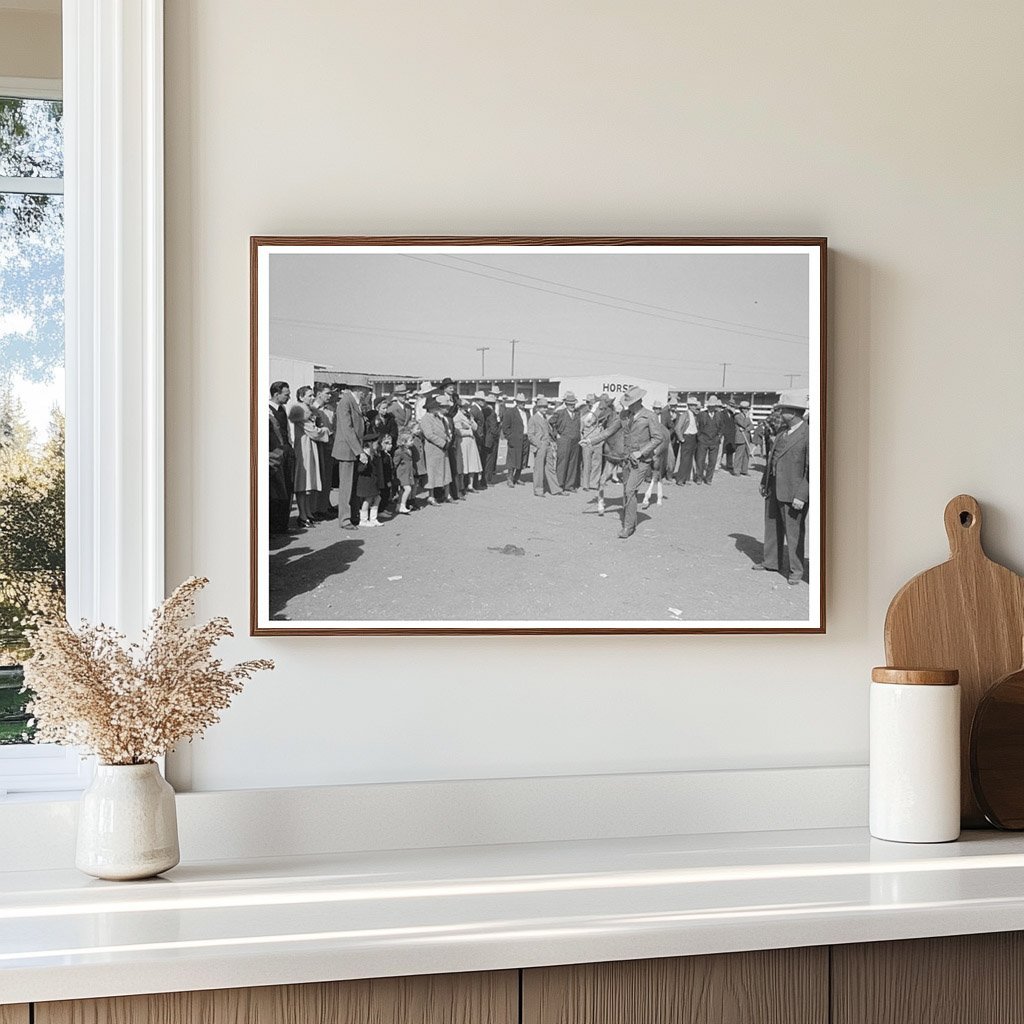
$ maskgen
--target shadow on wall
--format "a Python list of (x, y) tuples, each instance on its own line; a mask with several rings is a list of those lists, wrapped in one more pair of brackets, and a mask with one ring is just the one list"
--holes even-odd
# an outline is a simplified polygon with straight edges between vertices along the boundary
[(342, 539), (323, 549), (315, 551), (308, 547), (284, 547), (270, 553), (269, 578), (270, 582), (269, 591), (270, 616), (274, 619), (286, 619), (285, 610), (290, 600), (315, 588), (346, 571), (362, 554), (363, 541), (358, 539)]

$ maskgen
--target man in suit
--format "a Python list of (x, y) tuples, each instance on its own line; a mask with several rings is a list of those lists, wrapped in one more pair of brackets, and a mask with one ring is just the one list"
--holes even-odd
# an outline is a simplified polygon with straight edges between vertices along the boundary
[(556, 448), (550, 420), (548, 416), (548, 399), (544, 396), (539, 396), (536, 400), (533, 413), (529, 421), (528, 438), (533, 454), (533, 491), (536, 496), (545, 497), (545, 482), (551, 494), (558, 495), (565, 493), (558, 480)]
[(783, 427), (775, 437), (761, 483), (761, 493), (765, 499), (765, 528), (763, 561), (752, 566), (752, 570), (781, 572), (783, 546), (789, 550), (788, 584), (797, 586), (803, 579), (805, 563), (805, 525), (809, 495), (809, 429), (803, 417), (808, 407), (806, 395), (791, 391), (782, 393), (778, 407)]
[(513, 400), (508, 401), (502, 420), (501, 432), (507, 443), (506, 470), (508, 487), (512, 487), (521, 482), (520, 477), (527, 464), (529, 455), (528, 432), (528, 420), (525, 408), (526, 402), (524, 393), (518, 393)]
[(287, 534), (290, 520), (290, 502), (284, 474), (285, 441), (274, 413), (270, 412), (268, 416), (269, 458), (268, 496), (269, 500), (269, 532), (271, 536)]
[(707, 401), (707, 408), (697, 415), (696, 483), (711, 485), (715, 471), (724, 427), (724, 415), (721, 409), (717, 395), (710, 395)]
[(358, 513), (353, 506), (356, 480), (356, 465), (366, 461), (363, 446), (365, 423), (360, 395), (368, 389), (367, 381), (359, 375), (349, 374), (341, 382), (341, 388), (336, 411), (336, 431), (332, 454), (338, 465), (338, 521), (341, 529), (355, 529), (358, 524)]
[(501, 427), (496, 409), (497, 394), (493, 392), (485, 397), (483, 406), (484, 418), (483, 431), (481, 437), (481, 461), (484, 468), (483, 479), (486, 485), (494, 485), (496, 478), (496, 467)]
[(733, 419), (735, 428), (733, 466), (734, 475), (749, 475), (751, 435), (753, 423), (750, 417), (750, 401), (744, 400), (739, 403), (739, 408), (734, 412)]
[(569, 390), (563, 397), (563, 404), (550, 416), (550, 425), (557, 444), (557, 471), (559, 487), (564, 490), (575, 491), (579, 487), (581, 452), (581, 416), (575, 394)]
[(678, 441), (678, 459), (675, 477), (676, 485), (685, 486), (689, 483), (692, 475), (697, 480), (694, 470), (694, 463), (698, 441), (698, 417), (701, 411), (699, 399), (691, 395), (687, 400), (686, 407), (679, 412), (674, 428), (674, 433)]
[[(275, 450), (275, 444), (279, 444), (280, 455), (273, 458), (280, 468), (280, 476), (278, 480), (277, 497), (273, 506), (271, 533), (287, 533), (290, 517), (290, 513), (294, 490), (295, 470), (295, 455), (287, 409), (287, 405), (290, 399), (290, 388), (288, 382), (276, 381), (271, 384), (270, 393), (269, 413), (277, 426), (277, 431), (271, 438), (271, 451)], [(283, 483), (284, 491), (279, 490)]]
[(722, 415), (722, 453), (720, 467), (730, 473), (730, 475), (734, 475), (733, 460), (735, 445), (734, 399), (730, 397), (725, 399), (720, 407)]
[(386, 412), (392, 415), (400, 433), (405, 430), (413, 416), (413, 411), (408, 402), (408, 392), (405, 384), (398, 384), (394, 389), (391, 399), (386, 408)]
[[(478, 390), (469, 400), (466, 410), (473, 420), (474, 424), (474, 442), (480, 457), (481, 466), (485, 467), (486, 461), (485, 438), (486, 412), (486, 396), (482, 390)], [(485, 469), (477, 475), (476, 491), (486, 489), (486, 473)]]

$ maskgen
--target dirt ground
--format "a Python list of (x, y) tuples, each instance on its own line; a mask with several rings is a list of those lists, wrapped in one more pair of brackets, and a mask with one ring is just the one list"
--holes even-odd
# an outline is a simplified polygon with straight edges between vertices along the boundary
[(386, 520), (378, 529), (340, 530), (337, 521), (327, 521), (273, 542), (270, 557), (270, 611), (279, 620), (723, 620), (804, 620), (809, 615), (809, 588), (805, 582), (793, 588), (777, 573), (750, 571), (762, 555), (763, 501), (758, 493), (759, 466), (747, 477), (734, 477), (719, 469), (711, 486), (665, 484), (665, 504), (640, 513), (636, 534), (620, 541), (621, 487), (611, 487), (605, 516), (598, 516), (595, 491), (540, 498), (532, 494), (532, 469), (523, 474), (524, 485), (508, 488), (500, 467), (498, 484), (462, 500)]

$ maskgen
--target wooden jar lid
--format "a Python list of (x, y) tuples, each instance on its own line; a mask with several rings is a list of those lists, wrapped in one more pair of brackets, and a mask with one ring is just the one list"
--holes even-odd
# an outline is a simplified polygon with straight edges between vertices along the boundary
[(957, 685), (959, 681), (959, 671), (955, 669), (939, 669), (935, 668), (905, 669), (889, 667), (874, 667), (871, 676), (873, 682), (891, 684), (942, 685)]

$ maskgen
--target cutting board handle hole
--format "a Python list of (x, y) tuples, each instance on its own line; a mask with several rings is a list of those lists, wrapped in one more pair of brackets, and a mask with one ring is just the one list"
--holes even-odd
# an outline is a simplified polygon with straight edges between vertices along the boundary
[(972, 525), (974, 516), (968, 511), (961, 511), (959, 515), (959, 520), (962, 526), (968, 528)]

